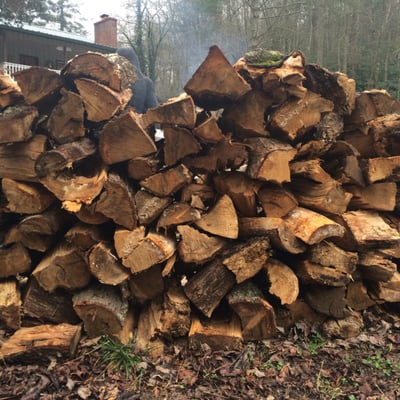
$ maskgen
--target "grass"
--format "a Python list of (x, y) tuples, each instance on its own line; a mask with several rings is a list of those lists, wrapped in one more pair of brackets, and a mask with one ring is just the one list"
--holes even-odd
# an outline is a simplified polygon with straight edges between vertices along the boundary
[(386, 377), (391, 377), (394, 372), (400, 372), (400, 363), (395, 364), (392, 359), (383, 355), (382, 352), (377, 352), (379, 353), (374, 354), (367, 358), (362, 360), (362, 363), (383, 373)]
[(132, 373), (136, 371), (138, 365), (142, 360), (141, 356), (135, 353), (133, 341), (127, 344), (123, 344), (114, 340), (107, 336), (105, 336), (100, 339), (98, 345), (100, 357), (100, 362), (108, 368), (111, 368), (117, 372), (125, 375), (126, 381)]

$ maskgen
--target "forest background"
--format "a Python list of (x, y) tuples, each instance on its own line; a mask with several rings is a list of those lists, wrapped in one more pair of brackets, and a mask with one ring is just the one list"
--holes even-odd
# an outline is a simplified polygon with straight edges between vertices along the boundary
[[(332, 71), (340, 71), (355, 79), (358, 91), (375, 88), (388, 90), (394, 97), (400, 99), (400, 0), (127, 0), (123, 2), (124, 15), (118, 15), (120, 45), (132, 45), (138, 54), (144, 72), (155, 81), (157, 94), (162, 101), (181, 93), (185, 84), (205, 58), (211, 45), (217, 45), (232, 64), (250, 50), (262, 48), (278, 50), (285, 54), (293, 50), (301, 50), (308, 63), (315, 63)], [(0, 18), (3, 23), (25, 23), (57, 26), (58, 29), (85, 34), (82, 22), (86, 16), (79, 14), (79, 7), (71, 0), (0, 0)]]

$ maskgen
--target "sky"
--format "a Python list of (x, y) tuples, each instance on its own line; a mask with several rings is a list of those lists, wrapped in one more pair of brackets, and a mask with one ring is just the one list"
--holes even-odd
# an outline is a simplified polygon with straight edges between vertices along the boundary
[(100, 20), (100, 15), (107, 14), (113, 17), (124, 16), (126, 13), (123, 4), (125, 0), (84, 0), (77, 6), (81, 14), (81, 18), (85, 18), (85, 21), (80, 21), (88, 32), (90, 38), (94, 38), (94, 29), (93, 24)]

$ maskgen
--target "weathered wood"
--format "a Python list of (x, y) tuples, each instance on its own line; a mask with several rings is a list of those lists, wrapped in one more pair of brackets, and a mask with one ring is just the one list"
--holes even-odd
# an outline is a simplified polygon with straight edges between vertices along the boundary
[(118, 285), (125, 281), (129, 278), (129, 271), (123, 266), (114, 253), (114, 249), (110, 243), (100, 242), (92, 247), (88, 255), (88, 263), (91, 273), (102, 284), (114, 286)]
[(379, 281), (386, 282), (390, 281), (393, 276), (397, 270), (397, 264), (388, 258), (380, 254), (375, 251), (368, 251), (366, 252), (361, 252), (359, 255), (359, 259), (357, 264), (358, 270), (363, 278), (369, 281)]
[(342, 237), (345, 232), (345, 228), (332, 220), (320, 214), (302, 207), (297, 207), (297, 208), (288, 213), (284, 218), (284, 220), (294, 235), (309, 245), (313, 245), (331, 237)]
[(257, 200), (256, 195), (261, 184), (249, 178), (245, 173), (237, 171), (227, 171), (215, 176), (213, 181), (216, 189), (220, 194), (228, 194), (234, 204), (240, 215), (247, 217), (253, 217), (257, 216)]
[(164, 209), (157, 222), (157, 231), (162, 230), (168, 230), (173, 227), (179, 225), (184, 224), (188, 224), (192, 223), (201, 218), (200, 211), (190, 206), (189, 204), (180, 202), (175, 202)]
[(342, 338), (346, 339), (358, 336), (364, 326), (363, 319), (361, 314), (354, 311), (349, 315), (342, 319), (329, 319), (322, 324), (321, 328), (323, 333), (329, 337)]
[(327, 69), (315, 64), (306, 64), (304, 70), (304, 74), (306, 78), (303, 85), (308, 89), (318, 94), (327, 99), (331, 100), (335, 106), (335, 111), (342, 115), (350, 115), (353, 111), (356, 105), (356, 83), (354, 79), (349, 78), (346, 74), (339, 72), (332, 72)]
[(72, 307), (72, 294), (65, 291), (60, 290), (53, 293), (51, 295), (40, 286), (34, 277), (30, 277), (24, 296), (22, 307), (24, 316), (28, 316), (42, 323), (49, 323), (58, 324), (63, 323), (76, 324), (81, 322)]
[(297, 299), (299, 294), (299, 281), (293, 270), (287, 265), (280, 261), (274, 258), (269, 258), (267, 262), (263, 266), (262, 270), (265, 272), (266, 278), (269, 283), (269, 293), (279, 298), (282, 305), (294, 303)]
[(161, 104), (155, 108), (147, 110), (147, 112), (141, 116), (142, 126), (146, 129), (155, 124), (159, 124), (163, 127), (170, 126), (177, 126), (191, 129), (195, 126), (196, 118), (196, 114), (195, 105), (191, 96), (187, 95), (186, 93), (182, 93), (180, 96), (172, 98)]
[(110, 239), (110, 234), (103, 229), (101, 229), (98, 225), (94, 225), (86, 224), (82, 222), (78, 222), (68, 230), (64, 236), (65, 240), (70, 243), (85, 251), (89, 249), (93, 246), (100, 242), (105, 240)]
[(0, 278), (5, 278), (22, 274), (29, 272), (32, 264), (30, 255), (28, 251), (19, 241), (11, 245), (0, 247)]
[(213, 208), (205, 214), (199, 219), (195, 221), (195, 225), (204, 231), (215, 235), (231, 239), (236, 239), (238, 236), (238, 218), (231, 198), (227, 195), (223, 195), (215, 204)]
[(273, 99), (263, 91), (259, 90), (251, 90), (244, 95), (229, 107), (225, 108), (221, 119), (221, 123), (224, 131), (234, 133), (234, 136), (244, 138), (254, 136), (270, 136), (265, 126), (265, 115), (267, 111), (273, 104)]
[(239, 236), (242, 238), (250, 238), (254, 236), (265, 236), (269, 238), (272, 244), (272, 247), (294, 254), (298, 254), (304, 252), (306, 248), (305, 244), (295, 236), (286, 224), (284, 220), (280, 218), (270, 217), (262, 217), (248, 218), (244, 217), (239, 219)]
[(249, 161), (246, 173), (253, 179), (256, 179), (281, 184), (286, 182), (290, 182), (291, 178), (289, 164), (295, 156), (297, 151), (290, 145), (275, 139), (267, 138), (249, 138), (244, 141), (249, 147)]
[(38, 178), (35, 169), (35, 162), (39, 155), (46, 150), (47, 137), (43, 135), (37, 134), (29, 141), (22, 143), (17, 143), (4, 145), (0, 145), (0, 177), (13, 179), (17, 181), (24, 181), (37, 182)]
[(273, 217), (279, 218), (283, 217), (298, 206), (298, 202), (295, 196), (287, 189), (278, 185), (268, 184), (262, 186), (260, 190), (257, 192), (257, 196), (261, 204), (262, 209), (267, 217)]
[(199, 138), (202, 142), (209, 143), (217, 143), (223, 140), (224, 136), (218, 124), (218, 120), (216, 116), (212, 115), (199, 125), (196, 126), (192, 131), (195, 136)]
[(262, 340), (269, 339), (275, 336), (277, 332), (274, 309), (263, 297), (262, 291), (250, 281), (249, 281), (236, 286), (228, 295), (227, 298), (229, 305), (239, 317), (241, 321), (243, 339), (246, 341), (251, 340)]
[(240, 322), (239, 318), (234, 314), (230, 320), (214, 318), (209, 320), (201, 320), (197, 317), (193, 317), (188, 337), (189, 337), (189, 346), (193, 349), (201, 349), (203, 344), (207, 344), (213, 351), (224, 350), (236, 350), (241, 349), (243, 343), (243, 339)]
[(35, 105), (40, 108), (45, 104), (51, 104), (58, 97), (60, 89), (63, 85), (63, 81), (59, 74), (46, 68), (34, 66), (20, 71), (18, 71), (14, 74), (14, 78), (17, 82), (22, 92), (25, 101), (30, 105)]
[(131, 86), (137, 79), (136, 69), (130, 61), (123, 57), (115, 53), (109, 54), (105, 54), (94, 52), (87, 52), (78, 55), (69, 60), (63, 68), (61, 72), (61, 76), (69, 80), (79, 77), (88, 77), (98, 81), (116, 91), (121, 91)]
[(316, 139), (326, 143), (331, 143), (336, 141), (343, 132), (344, 123), (343, 121), (343, 117), (335, 112), (329, 112), (322, 115), (320, 122), (316, 125), (314, 134), (313, 132), (313, 137)]
[(270, 240), (266, 237), (256, 237), (248, 240), (244, 243), (239, 243), (226, 250), (221, 257), (222, 264), (234, 273), (237, 283), (239, 284), (255, 276), (263, 267), (269, 258), (270, 256)]
[(180, 160), (186, 156), (192, 154), (196, 154), (202, 149), (199, 143), (193, 135), (188, 129), (180, 127), (168, 127), (168, 126), (163, 129), (164, 133), (164, 144), (163, 148), (164, 158), (164, 162), (167, 166), (171, 166), (175, 164)]
[(120, 333), (126, 321), (128, 310), (128, 301), (121, 298), (121, 296), (117, 288), (105, 285), (91, 286), (73, 295), (73, 308), (84, 324), (84, 329), (89, 337), (95, 337), (103, 335), (110, 335)]
[(150, 300), (154, 299), (162, 295), (164, 291), (164, 282), (162, 274), (162, 265), (157, 265), (137, 274), (131, 275), (128, 282), (129, 288), (134, 300), (138, 303), (143, 304)]
[(204, 108), (214, 110), (223, 108), (228, 104), (238, 99), (251, 89), (250, 85), (246, 83), (244, 79), (238, 74), (217, 46), (211, 46), (207, 57), (195, 72), (192, 77), (185, 85), (184, 90), (192, 96), (196, 104)]
[(3, 74), (0, 70), (0, 111), (9, 106), (15, 105), (23, 101), (23, 96), (20, 88), (17, 82), (8, 74)]
[(386, 282), (379, 281), (372, 284), (371, 283), (373, 295), (380, 301), (394, 303), (400, 302), (400, 273), (396, 271), (390, 280)]
[(95, 122), (99, 122), (108, 120), (119, 112), (125, 108), (132, 96), (132, 92), (130, 88), (125, 89), (120, 92), (115, 91), (106, 86), (101, 84), (97, 81), (85, 78), (80, 78), (73, 80), (76, 86), (82, 99), (86, 112), (86, 117), (88, 121)]
[(94, 203), (90, 204), (81, 203), (79, 209), (80, 210), (73, 210), (74, 214), (81, 222), (89, 224), (100, 225), (105, 223), (109, 221), (109, 218), (108, 218), (101, 213), (95, 211), (95, 207)]
[(154, 155), (134, 157), (128, 161), (127, 168), (127, 173), (128, 177), (139, 181), (144, 179), (158, 172), (160, 165), (160, 160)]
[(183, 188), (181, 192), (181, 201), (189, 203), (191, 206), (201, 210), (205, 210), (207, 206), (213, 204), (216, 195), (213, 187), (205, 184), (199, 183), (190, 183)]
[(25, 142), (30, 139), (33, 135), (34, 123), (38, 116), (38, 111), (36, 107), (25, 105), (18, 105), (14, 106), (11, 106), (0, 113), (0, 144), (4, 144), (20, 142)]
[(157, 149), (153, 140), (142, 127), (140, 122), (139, 115), (129, 108), (128, 110), (115, 118), (107, 122), (102, 129), (99, 136), (99, 152), (104, 162), (109, 165), (155, 153)]
[(119, 258), (125, 257), (129, 255), (131, 250), (141, 241), (144, 240), (146, 234), (144, 226), (140, 226), (131, 231), (124, 228), (116, 227), (114, 234), (114, 246), (116, 251)]
[(209, 318), (225, 296), (232, 288), (236, 281), (235, 275), (218, 260), (214, 260), (207, 264), (196, 274), (190, 278), (184, 289), (185, 294), (189, 299), (205, 316)]
[(369, 183), (374, 183), (380, 181), (389, 179), (390, 180), (395, 179), (393, 180), (398, 181), (398, 174), (400, 170), (400, 156), (394, 156), (390, 157), (382, 157), (372, 158), (365, 160), (364, 172)]
[(398, 114), (390, 114), (382, 116), (368, 122), (367, 125), (369, 135), (372, 135), (373, 139), (373, 146), (376, 153), (379, 157), (395, 156), (400, 153), (399, 137), (400, 119), (400, 113)]
[(82, 98), (77, 93), (61, 88), (61, 98), (52, 111), (46, 123), (46, 127), (50, 135), (57, 143), (61, 144), (66, 143), (85, 136), (84, 115), (85, 110)]
[(120, 225), (129, 229), (133, 229), (137, 224), (138, 217), (135, 203), (133, 191), (126, 181), (123, 180), (119, 174), (109, 171), (107, 180), (104, 183), (102, 191), (95, 201), (95, 211), (100, 213), (113, 220), (118, 225)]
[(41, 185), (34, 183), (20, 182), (7, 178), (3, 178), (1, 181), (2, 192), (6, 200), (7, 204), (5, 204), (4, 209), (8, 212), (23, 214), (33, 214), (42, 212), (52, 205), (57, 198)]
[(91, 274), (84, 255), (80, 249), (66, 241), (62, 241), (44, 257), (36, 267), (32, 273), (42, 288), (49, 292), (53, 292), (58, 288), (63, 288), (69, 290), (75, 290), (83, 288), (88, 284), (91, 278)]
[(267, 127), (273, 132), (275, 132), (285, 139), (291, 142), (299, 140), (307, 131), (316, 125), (320, 121), (322, 113), (333, 111), (334, 106), (332, 102), (310, 91), (308, 91), (304, 97), (300, 100), (297, 99), (289, 100), (275, 111), (271, 115)]
[[(19, 329), (21, 325), (21, 294), (16, 280), (12, 279), (8, 280), (0, 281), (0, 321), (4, 322), (6, 327), (10, 329)], [(0, 349), (0, 358), (1, 356), (1, 347)]]
[(371, 209), (378, 211), (393, 211), (396, 205), (397, 185), (393, 182), (384, 182), (367, 185), (369, 186), (362, 187), (351, 185), (346, 185), (345, 189), (354, 196), (350, 199), (349, 207), (350, 210)]
[(349, 282), (349, 284), (347, 287), (346, 298), (346, 302), (349, 307), (357, 311), (361, 311), (366, 309), (376, 304), (376, 301), (369, 296), (368, 290), (364, 282), (360, 281)]
[(200, 232), (191, 226), (185, 225), (177, 225), (177, 231), (180, 236), (180, 240), (178, 243), (178, 253), (183, 262), (188, 263), (203, 264), (213, 258), (224, 249), (227, 247), (228, 242), (223, 238), (215, 236), (210, 236)]
[(63, 323), (58, 325), (41, 325), (33, 327), (25, 327), (18, 330), (4, 343), (0, 349), (0, 358), (8, 362), (23, 361), (24, 363), (33, 362), (37, 363), (43, 361), (48, 362), (48, 356), (54, 356), (71, 357), (75, 354), (81, 335), (81, 326)]
[(169, 196), (175, 193), (179, 190), (185, 185), (191, 182), (193, 176), (185, 165), (181, 164), (178, 166), (156, 174), (149, 177), (139, 182), (141, 186), (146, 189), (150, 192), (158, 196), (163, 197)]
[(150, 193), (145, 190), (140, 190), (136, 192), (134, 198), (135, 200), (138, 218), (139, 223), (144, 225), (148, 225), (157, 219), (166, 207), (174, 200), (170, 197), (159, 197), (154, 195)]
[(365, 186), (365, 181), (363, 173), (359, 163), (358, 157), (355, 155), (347, 155), (349, 156), (335, 157), (323, 163), (324, 170), (325, 170), (337, 181), (342, 184), (354, 184), (360, 186)]

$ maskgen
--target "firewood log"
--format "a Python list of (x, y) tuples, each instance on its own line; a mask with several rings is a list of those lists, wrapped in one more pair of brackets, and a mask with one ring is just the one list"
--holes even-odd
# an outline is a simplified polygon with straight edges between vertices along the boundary
[[(382, 157), (372, 158), (365, 160), (364, 171), (366, 175), (367, 179), (369, 183), (374, 183), (380, 181), (397, 178), (398, 172), (400, 168), (400, 156), (393, 156), (389, 157)], [(395, 179), (396, 181), (399, 179)]]
[(201, 218), (200, 211), (190, 206), (189, 204), (180, 202), (175, 202), (164, 209), (158, 220), (156, 225), (157, 231), (163, 230), (166, 231), (175, 226), (183, 224), (188, 224), (192, 223)]
[(9, 106), (15, 105), (23, 102), (23, 96), (20, 88), (18, 84), (10, 75), (6, 74), (0, 73), (0, 111)]
[(375, 300), (369, 295), (368, 290), (364, 282), (360, 281), (349, 282), (349, 284), (347, 287), (346, 298), (346, 302), (349, 307), (357, 311), (361, 311), (366, 309), (376, 304), (376, 300)]
[(346, 185), (344, 189), (353, 195), (350, 201), (349, 208), (351, 210), (372, 209), (378, 211), (394, 211), (396, 204), (397, 185), (393, 182), (374, 183), (364, 187), (352, 185)]
[(164, 291), (164, 280), (162, 274), (162, 265), (156, 265), (138, 274), (132, 275), (129, 277), (128, 284), (130, 292), (134, 300), (135, 301), (143, 304), (162, 295)]
[(196, 104), (204, 108), (211, 110), (216, 110), (224, 107), (228, 104), (238, 99), (251, 89), (250, 85), (246, 83), (244, 79), (238, 74), (217, 46), (211, 46), (207, 57), (195, 72), (192, 77), (185, 85), (184, 90), (192, 96)]
[(372, 288), (372, 292), (377, 299), (381, 302), (385, 302), (396, 303), (400, 301), (400, 273), (396, 271), (390, 280), (386, 282), (378, 281), (371, 284)]
[(336, 287), (330, 287), (319, 285), (314, 285), (312, 286), (308, 286), (304, 291), (304, 298), (311, 307), (318, 312), (336, 318), (343, 318), (350, 314), (346, 307), (346, 286)]
[(193, 134), (197, 137), (203, 142), (208, 143), (217, 143), (223, 140), (224, 136), (218, 124), (218, 118), (214, 115), (212, 115), (203, 122), (197, 126), (192, 130)]
[(167, 207), (171, 204), (173, 200), (172, 197), (159, 197), (154, 195), (150, 193), (145, 190), (140, 190), (136, 192), (134, 197), (137, 211), (138, 219), (139, 223), (143, 225), (149, 225), (158, 218), (165, 209)]
[(358, 270), (363, 278), (369, 281), (377, 281), (386, 282), (390, 281), (393, 276), (397, 270), (397, 264), (388, 258), (380, 254), (377, 254), (376, 251), (368, 251), (366, 252), (360, 252), (359, 259), (357, 265)]
[(279, 185), (269, 184), (269, 183), (263, 185), (257, 193), (258, 198), (266, 216), (274, 218), (279, 218), (283, 217), (298, 206), (298, 202), (295, 196), (286, 188)]
[[(15, 279), (6, 280), (0, 281), (0, 321), (4, 322), (7, 328), (13, 329), (15, 330), (20, 328), (21, 324), (21, 295), (19, 287)], [(2, 350), (0, 347), (0, 359)]]
[(160, 160), (154, 154), (150, 154), (152, 155), (144, 156), (134, 157), (128, 161), (127, 168), (127, 173), (128, 177), (139, 181), (143, 180), (148, 177), (157, 173), (160, 167)]
[(2, 246), (0, 249), (0, 278), (5, 278), (25, 273), (30, 271), (32, 264), (31, 257), (26, 247), (23, 246), (21, 242), (17, 242), (8, 246)]

